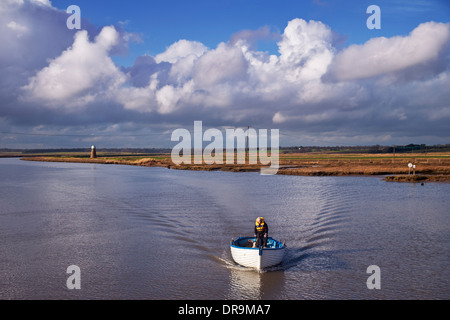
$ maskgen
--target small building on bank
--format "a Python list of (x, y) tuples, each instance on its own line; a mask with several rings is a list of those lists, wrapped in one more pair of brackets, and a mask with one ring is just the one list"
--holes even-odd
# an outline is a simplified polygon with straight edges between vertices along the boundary
[(93, 144), (91, 148), (91, 153), (90, 158), (97, 158), (96, 149), (96, 148)]

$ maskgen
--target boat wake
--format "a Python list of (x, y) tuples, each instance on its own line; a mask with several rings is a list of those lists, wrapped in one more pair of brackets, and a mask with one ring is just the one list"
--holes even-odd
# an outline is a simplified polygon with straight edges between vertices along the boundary
[(305, 228), (301, 238), (291, 240), (288, 244), (289, 248), (282, 264), (277, 266), (278, 270), (288, 270), (294, 268), (299, 268), (307, 270), (311, 270), (335, 268), (339, 268), (343, 263), (336, 258), (335, 244), (341, 231), (351, 219), (350, 204), (353, 200), (355, 195), (351, 193), (344, 193), (334, 185), (329, 185), (321, 187), (317, 192), (319, 205), (309, 225)]

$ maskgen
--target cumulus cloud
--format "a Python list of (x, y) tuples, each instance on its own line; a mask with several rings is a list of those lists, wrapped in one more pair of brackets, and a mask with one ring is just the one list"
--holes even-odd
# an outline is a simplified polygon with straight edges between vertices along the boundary
[(404, 37), (400, 36), (389, 38), (380, 37), (372, 39), (361, 45), (353, 45), (345, 49), (337, 55), (334, 62), (329, 71), (331, 76), (338, 81), (343, 81), (367, 78), (400, 71), (412, 67), (419, 66), (435, 62), (441, 55), (442, 51), (448, 47), (450, 36), (450, 29), (449, 24), (430, 22), (419, 25), (409, 35)]
[(48, 0), (31, 0), (31, 2), (41, 6), (45, 6), (50, 7), (52, 6), (51, 2)]
[(167, 82), (167, 76), (170, 70), (171, 64), (163, 62), (157, 63), (153, 57), (148, 55), (144, 55), (137, 58), (132, 67), (122, 68), (123, 72), (126, 73), (133, 86), (138, 88), (142, 88), (148, 86), (151, 80), (152, 75), (157, 75), (161, 76), (160, 81)]
[[(72, 105), (71, 100), (78, 98), (85, 98), (87, 102), (91, 99), (87, 95), (95, 95), (99, 93), (90, 91), (93, 87), (97, 89), (100, 83), (102, 87), (115, 88), (126, 80), (108, 55), (109, 50), (117, 43), (119, 37), (117, 31), (112, 27), (104, 27), (93, 43), (89, 41), (87, 31), (81, 31), (76, 33), (73, 45), (58, 57), (50, 62), (49, 66), (39, 71), (35, 76), (30, 79), (30, 83), (23, 88), (28, 92), (30, 99), (40, 99), (51, 104), (65, 102), (65, 106)], [(88, 94), (84, 92), (89, 91)]]
[[(52, 7), (49, 1), (25, 0), (6, 0), (0, 4), (0, 40), (5, 49), (0, 52), (0, 70), (5, 76), (0, 79), (1, 118), (32, 122), (41, 125), (49, 109), (55, 123), (64, 124), (84, 121), (142, 123), (157, 126), (163, 123), (167, 125), (191, 125), (193, 120), (202, 120), (218, 126), (243, 126), (276, 127), (317, 135), (341, 134), (350, 137), (362, 136), (361, 132), (373, 133), (377, 137), (416, 135), (418, 126), (427, 131), (431, 126), (436, 135), (448, 135), (450, 88), (450, 24), (427, 22), (416, 27), (409, 35), (386, 38), (374, 38), (363, 44), (344, 47), (336, 44), (336, 33), (322, 21), (290, 20), (282, 32), (272, 32), (268, 27), (238, 32), (212, 49), (197, 41), (180, 39), (155, 56), (145, 55), (138, 57), (131, 67), (116, 66), (111, 56), (125, 53), (129, 41), (140, 40), (123, 31), (123, 26), (108, 26), (98, 29), (86, 24), (86, 29), (76, 32), (54, 27), (64, 23), (68, 15)], [(277, 42), (278, 55), (257, 50), (256, 42), (263, 39)], [(47, 19), (37, 19), (33, 13), (37, 10)], [(33, 48), (33, 56), (27, 55), (29, 48)]]
[(223, 43), (222, 43), (214, 50), (212, 50), (203, 55), (195, 64), (194, 78), (196, 82), (200, 87), (205, 88), (209, 86), (228, 81), (233, 81), (237, 82), (245, 78), (247, 73), (247, 62), (240, 48), (234, 47), (230, 47)]
[(20, 35), (28, 31), (28, 27), (25, 26), (15, 22), (16, 21), (10, 21), (6, 26), (10, 29), (17, 32), (18, 34), (19, 35)]
[(312, 21), (308, 22), (301, 19), (294, 19), (288, 23), (281, 40), (278, 44), (280, 53), (281, 62), (295, 68), (297, 75), (301, 79), (307, 78), (307, 79), (319, 77), (325, 72), (334, 55), (334, 49), (332, 45), (332, 32), (330, 28), (322, 23), (317, 21)]
[(167, 48), (166, 51), (156, 56), (155, 59), (158, 63), (162, 61), (171, 63), (175, 63), (181, 59), (192, 56), (197, 58), (204, 54), (207, 50), (206, 46), (199, 42), (182, 39), (176, 42)]
[(159, 54), (155, 57), (155, 60), (158, 64), (167, 63), (171, 65), (170, 71), (168, 75), (171, 81), (180, 85), (191, 79), (195, 62), (200, 57), (208, 51), (208, 48), (199, 42), (182, 39), (169, 46), (163, 53)]
[(272, 32), (268, 26), (264, 26), (256, 30), (242, 30), (232, 35), (231, 36), (229, 41), (233, 46), (239, 42), (243, 42), (247, 45), (254, 49), (256, 48), (258, 41), (277, 41), (281, 38), (279, 32)]

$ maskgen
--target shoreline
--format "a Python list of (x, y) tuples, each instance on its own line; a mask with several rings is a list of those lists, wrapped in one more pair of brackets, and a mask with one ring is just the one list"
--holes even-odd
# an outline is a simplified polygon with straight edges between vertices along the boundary
[[(387, 160), (382, 157), (367, 156), (363, 157), (352, 156), (343, 159), (332, 155), (314, 159), (310, 157), (303, 156), (293, 160), (292, 155), (280, 156), (280, 167), (277, 173), (279, 175), (316, 176), (377, 176), (384, 177), (382, 181), (395, 182), (422, 183), (427, 182), (450, 182), (450, 158), (440, 158), (414, 159), (418, 164), (415, 173), (408, 174), (408, 169), (404, 169), (408, 162), (403, 159)], [(21, 160), (28, 161), (53, 162), (86, 163), (129, 165), (151, 167), (161, 167), (178, 170), (207, 171), (246, 172), (258, 172), (264, 166), (260, 165), (238, 164), (187, 164), (177, 165), (173, 164), (169, 156), (142, 157), (138, 156), (118, 157), (101, 157), (95, 158), (64, 156), (33, 156), (29, 157), (22, 157)]]

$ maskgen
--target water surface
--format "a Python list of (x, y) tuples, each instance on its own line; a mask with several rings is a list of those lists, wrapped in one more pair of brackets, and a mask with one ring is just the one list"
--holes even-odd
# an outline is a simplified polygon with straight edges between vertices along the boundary
[[(0, 299), (290, 299), (450, 299), (450, 249), (450, 184), (408, 184), (383, 182), (380, 177), (329, 177), (263, 176), (255, 173), (202, 172), (115, 165), (28, 162), (17, 159), (0, 159)], [(288, 252), (282, 265), (260, 273), (235, 265), (228, 250), (231, 238), (252, 234), (256, 216), (263, 216), (269, 225), (271, 236), (287, 243)], [(75, 264), (81, 269), (81, 290), (68, 290), (66, 268)], [(381, 268), (381, 290), (368, 290), (366, 283), (369, 276), (366, 271), (371, 264)]]

